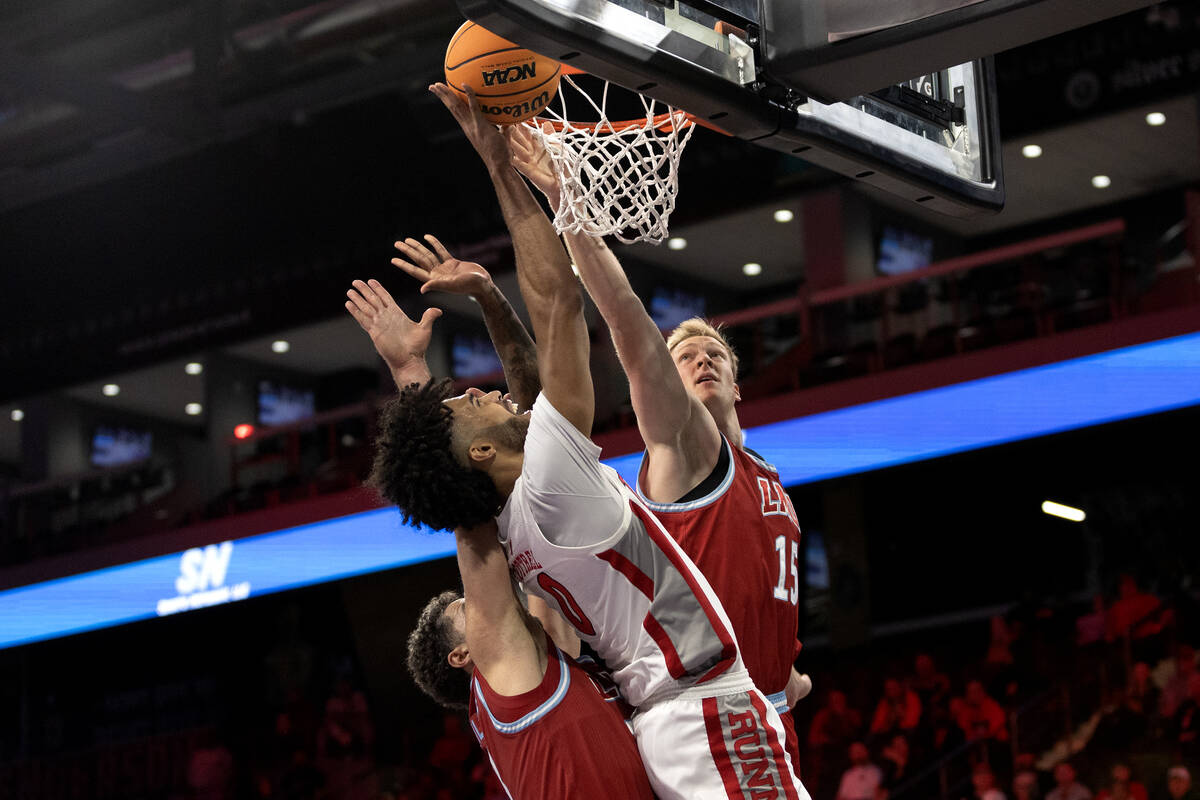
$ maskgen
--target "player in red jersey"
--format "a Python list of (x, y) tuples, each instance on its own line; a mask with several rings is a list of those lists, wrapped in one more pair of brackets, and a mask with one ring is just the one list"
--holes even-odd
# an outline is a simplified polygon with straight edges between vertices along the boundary
[[(566, 241), (586, 288), (609, 327), (618, 356), (630, 382), (631, 400), (647, 451), (639, 473), (638, 492), (709, 581), (729, 615), (745, 664), (754, 682), (776, 705), (787, 731), (787, 748), (795, 766), (799, 765), (798, 741), (789, 708), (811, 689), (811, 681), (792, 667), (798, 651), (799, 553), (800, 530), (794, 508), (774, 468), (745, 447), (735, 405), (739, 398), (736, 357), (721, 333), (701, 319), (685, 321), (666, 341), (633, 290), (620, 264), (602, 240), (582, 234), (566, 234)], [(526, 129), (515, 125), (512, 140), (515, 166), (557, 206), (560, 191), (544, 150)]]
[[(607, 697), (593, 677), (557, 646), (540, 621), (525, 610), (514, 589), (494, 521), (472, 529), (456, 529), (457, 556), (465, 597), (447, 591), (430, 600), (409, 640), (408, 664), (419, 686), (436, 701), (449, 708), (469, 708), (471, 726), (511, 799), (575, 797), (605, 800), (615, 797), (649, 800), (653, 795), (633, 737), (611, 693)], [(579, 641), (549, 618), (566, 649)]]

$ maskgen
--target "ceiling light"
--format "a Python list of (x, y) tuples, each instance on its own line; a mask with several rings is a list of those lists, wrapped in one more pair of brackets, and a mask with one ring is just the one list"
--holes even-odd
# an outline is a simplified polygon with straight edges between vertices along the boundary
[(1081, 522), (1086, 519), (1086, 515), (1083, 510), (1051, 501), (1047, 500), (1042, 503), (1041, 508), (1043, 512), (1049, 515), (1055, 516), (1075, 522)]
[(14, 408), (10, 414), (11, 420), (15, 422), (19, 422), (23, 420), (25, 414), (23, 410), (19, 408)]
[(673, 237), (668, 239), (667, 245), (669, 249), (678, 251), (687, 247), (687, 240), (681, 237)]
[(290, 343), (285, 340), (276, 340), (272, 343), (271, 348), (274, 353), (280, 354), (288, 352), (290, 349)]
[(201, 414), (203, 410), (202, 404), (196, 402), (186, 403), (185, 409), (185, 413), (191, 416), (195, 416)]
[(761, 274), (763, 268), (761, 264), (754, 262), (743, 264), (742, 270), (745, 275), (750, 276), (756, 276)]
[(119, 385), (112, 383), (107, 383), (102, 388), (102, 393), (104, 396), (111, 397), (118, 395), (120, 391)]
[(1160, 126), (1166, 123), (1166, 116), (1161, 112), (1149, 112), (1145, 118), (1146, 123), (1151, 126)]
[(791, 222), (794, 218), (794, 213), (789, 209), (779, 209), (774, 212), (773, 217), (776, 222), (783, 223)]
[(253, 435), (255, 429), (252, 424), (244, 423), (235, 426), (233, 434), (236, 439), (245, 439)]
[(185, 373), (189, 375), (200, 375), (203, 371), (203, 365), (199, 362), (190, 362), (185, 365)]
[(1095, 188), (1100, 189), (1108, 188), (1112, 182), (1108, 175), (1101, 175), (1092, 176), (1091, 183)]
[(1021, 154), (1027, 158), (1036, 158), (1042, 155), (1043, 151), (1039, 145), (1033, 144), (1022, 146)]

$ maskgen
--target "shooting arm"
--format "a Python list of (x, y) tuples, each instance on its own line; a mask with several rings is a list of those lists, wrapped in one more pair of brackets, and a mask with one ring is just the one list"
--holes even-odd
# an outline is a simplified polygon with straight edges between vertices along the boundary
[(503, 366), (509, 391), (515, 403), (523, 410), (531, 407), (541, 389), (538, 373), (536, 346), (507, 299), (495, 284), (489, 284), (489, 288), (475, 297), (482, 310), (489, 335)]

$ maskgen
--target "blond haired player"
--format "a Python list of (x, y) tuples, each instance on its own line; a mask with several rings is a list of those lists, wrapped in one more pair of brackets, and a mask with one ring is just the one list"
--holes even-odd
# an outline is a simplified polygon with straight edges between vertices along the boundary
[[(602, 240), (582, 234), (566, 234), (566, 241), (586, 288), (610, 329), (618, 357), (629, 379), (632, 404), (646, 448), (636, 490), (707, 578), (729, 614), (746, 666), (757, 686), (767, 694), (785, 722), (788, 752), (798, 768), (800, 751), (789, 707), (811, 689), (811, 681), (794, 670), (798, 628), (800, 529), (795, 511), (775, 469), (745, 445), (735, 405), (739, 400), (736, 356), (721, 332), (700, 318), (685, 321), (665, 340), (633, 290), (618, 261)], [(511, 138), (516, 167), (558, 208), (560, 191), (544, 149), (530, 130), (517, 125)]]

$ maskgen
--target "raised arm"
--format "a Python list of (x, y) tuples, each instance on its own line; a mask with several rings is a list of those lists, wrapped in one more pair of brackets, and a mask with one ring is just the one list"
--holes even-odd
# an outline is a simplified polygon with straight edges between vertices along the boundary
[(501, 360), (510, 394), (520, 408), (529, 409), (541, 389), (538, 377), (536, 346), (505, 296), (494, 283), (489, 273), (479, 264), (455, 259), (435, 236), (426, 234), (426, 245), (410, 237), (394, 245), (407, 259), (393, 258), (391, 262), (421, 282), (421, 293), (440, 291), (470, 296), (479, 304), (492, 342)]
[[(631, 401), (652, 462), (667, 462), (687, 490), (711, 471), (719, 456), (720, 434), (715, 421), (699, 401), (684, 387), (663, 337), (632, 288), (618, 260), (602, 240), (583, 234), (567, 234), (565, 238), (586, 288), (610, 330), (618, 357), (630, 381)], [(510, 136), (516, 167), (555, 204), (558, 196), (557, 182), (544, 149), (530, 132), (522, 128)]]
[(464, 589), (466, 641), (474, 665), (498, 693), (512, 695), (531, 690), (540, 684), (546, 665), (546, 652), (540, 624), (525, 611), (515, 593), (504, 551), (497, 538), (497, 527), (494, 520), (474, 528), (456, 530), (457, 558)]
[(353, 281), (353, 288), (347, 291), (346, 308), (370, 337), (375, 348), (387, 365), (399, 390), (412, 383), (424, 384), (431, 376), (425, 357), (431, 336), (433, 323), (442, 313), (438, 308), (427, 308), (419, 322), (414, 322), (395, 302), (390, 294), (377, 280)]
[(543, 390), (552, 405), (580, 431), (590, 436), (594, 412), (594, 394), (590, 372), (588, 334), (583, 316), (583, 304), (580, 288), (570, 268), (570, 261), (552, 226), (525, 183), (513, 167), (508, 143), (497, 127), (483, 118), (469, 92), (467, 101), (460, 99), (444, 84), (436, 84), (430, 87), (451, 112), (486, 166), (513, 242), (519, 285), (529, 313), (538, 348), (539, 374)]

